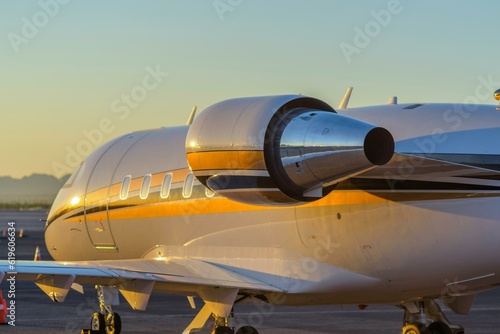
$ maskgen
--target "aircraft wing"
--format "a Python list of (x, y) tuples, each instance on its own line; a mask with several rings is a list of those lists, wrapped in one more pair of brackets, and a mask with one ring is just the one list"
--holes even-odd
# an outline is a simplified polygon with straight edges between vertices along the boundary
[(87, 284), (111, 286), (119, 290), (134, 310), (145, 310), (152, 290), (175, 292), (193, 296), (203, 288), (225, 288), (251, 291), (256, 292), (284, 292), (280, 289), (209, 262), (188, 258), (146, 259), (129, 260), (70, 262), (40, 261), (17, 261), (12, 268), (7, 261), (0, 261), (0, 282), (3, 275), (6, 281), (15, 276), (15, 280), (24, 280), (33, 281), (54, 301), (63, 302), (71, 286), (75, 288), (80, 284)]

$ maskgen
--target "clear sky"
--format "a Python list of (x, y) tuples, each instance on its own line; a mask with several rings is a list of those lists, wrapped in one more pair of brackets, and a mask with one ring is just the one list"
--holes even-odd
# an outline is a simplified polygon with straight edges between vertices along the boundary
[[(336, 107), (348, 86), (355, 86), (351, 106), (383, 104), (392, 96), (397, 95), (400, 102), (462, 102), (473, 97), (481, 103), (495, 104), (492, 95), (484, 95), (484, 88), (500, 88), (500, 0), (471, 1), (389, 0), (372, 1), (294, 0), (230, 0), (120, 1), (74, 0), (2, 1), (0, 7), (0, 176), (22, 177), (35, 173), (46, 173), (60, 176), (71, 169), (91, 149), (121, 134), (140, 129), (185, 124), (193, 104), (202, 109), (223, 99), (246, 96), (300, 93), (320, 98)], [(482, 85), (481, 95), (476, 89)]]

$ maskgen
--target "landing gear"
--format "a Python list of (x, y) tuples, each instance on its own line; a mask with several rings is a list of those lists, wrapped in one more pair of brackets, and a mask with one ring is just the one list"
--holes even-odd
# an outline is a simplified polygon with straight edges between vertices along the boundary
[[(239, 303), (251, 297), (245, 294), (241, 298), (237, 299), (238, 294), (238, 290), (233, 288), (217, 288), (209, 287), (198, 290), (198, 293), (205, 303), (198, 313), (188, 326), (183, 332), (183, 334), (188, 334), (197, 333), (203, 330), (207, 321), (211, 318), (213, 319), (213, 325), (211, 329), (211, 334), (235, 334), (234, 305)], [(257, 330), (250, 326), (244, 326), (236, 331), (236, 334), (258, 334)]]
[(229, 318), (222, 318), (218, 317), (213, 314), (211, 315), (214, 319), (214, 326), (212, 330), (212, 334), (259, 334), (255, 328), (251, 326), (244, 326), (240, 328), (235, 332), (235, 329), (230, 324), (234, 323), (234, 315), (231, 311)]
[(258, 334), (258, 332), (254, 327), (250, 326), (243, 326), (235, 333), (238, 334)]
[(215, 314), (212, 314), (213, 320), (214, 320), (212, 332), (214, 334), (234, 334), (234, 325), (233, 327), (234, 319), (234, 314), (232, 309), (227, 318), (223, 317), (216, 316)]
[(219, 326), (221, 327), (217, 327), (214, 332), (216, 334), (234, 334), (234, 330), (232, 328), (225, 326)]
[(109, 334), (119, 334), (121, 331), (121, 319), (118, 313), (113, 312), (113, 313), (108, 314), (106, 318), (106, 333)]
[(120, 334), (121, 330), (121, 319), (118, 313), (113, 312), (110, 304), (105, 301), (110, 299), (104, 287), (100, 286), (96, 286), (96, 291), (97, 289), (100, 311), (93, 314), (91, 320), (91, 330), (98, 332), (100, 334)]
[(105, 322), (104, 317), (101, 313), (97, 313), (97, 312), (93, 314), (91, 320), (91, 327), (90, 325), (91, 330), (96, 331), (100, 333), (105, 333)]
[(449, 321), (442, 311), (439, 305), (434, 300), (430, 300), (426, 301), (422, 301), (402, 304), (405, 311), (404, 320), (404, 325), (402, 330), (402, 334), (464, 334), (464, 328), (461, 326), (452, 326)]
[[(250, 326), (244, 326), (242, 327), (236, 331), (236, 334), (258, 334), (258, 331), (254, 328)], [(216, 334), (235, 334), (234, 330), (229, 327), (219, 327), (213, 332)]]
[(254, 327), (248, 326), (244, 326), (239, 329), (235, 333), (233, 328), (225, 326), (219, 326), (221, 327), (216, 327), (213, 331), (214, 334), (258, 334), (258, 332)]

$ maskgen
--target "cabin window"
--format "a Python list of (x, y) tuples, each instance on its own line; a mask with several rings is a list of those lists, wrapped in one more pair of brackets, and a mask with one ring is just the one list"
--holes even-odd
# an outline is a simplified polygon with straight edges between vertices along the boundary
[(126, 175), (122, 182), (120, 193), (120, 199), (123, 200), (127, 199), (129, 191), (131, 181), (131, 177), (130, 175)]
[(184, 198), (188, 198), (191, 197), (193, 189), (194, 177), (193, 173), (188, 173), (185, 179), (183, 190), (183, 194), (182, 192)]
[(172, 181), (172, 175), (173, 174), (170, 173), (166, 174), (163, 180), (160, 192), (160, 196), (165, 199), (169, 197)]
[(140, 198), (142, 199), (144, 199), (148, 198), (151, 181), (152, 176), (149, 173), (148, 175), (144, 176), (140, 192)]
[(205, 194), (207, 198), (212, 198), (215, 194), (215, 192), (211, 190), (211, 189), (207, 187), (205, 191)]

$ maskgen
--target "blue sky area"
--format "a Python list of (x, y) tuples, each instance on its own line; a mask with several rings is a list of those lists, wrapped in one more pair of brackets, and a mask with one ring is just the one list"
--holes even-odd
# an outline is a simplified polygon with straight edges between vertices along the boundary
[(246, 96), (300, 93), (322, 99), (336, 107), (348, 86), (355, 86), (350, 105), (356, 106), (386, 103), (390, 96), (398, 96), (400, 102), (462, 102), (473, 97), (480, 103), (497, 103), (484, 91), (500, 88), (500, 45), (496, 34), (500, 31), (500, 1), (409, 1), (228, 0), (127, 1), (40, 0), (36, 1), (0, 1), (0, 176), (22, 177), (34, 173), (46, 173), (60, 176), (73, 168), (77, 158), (67, 160), (71, 150), (82, 159), (89, 150), (121, 134), (140, 129), (184, 124), (194, 104), (202, 109), (223, 99)]

